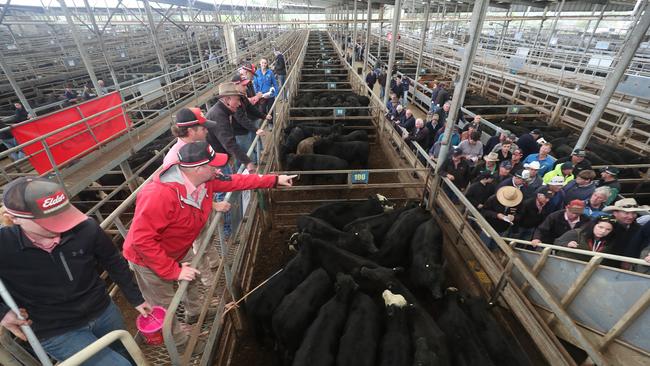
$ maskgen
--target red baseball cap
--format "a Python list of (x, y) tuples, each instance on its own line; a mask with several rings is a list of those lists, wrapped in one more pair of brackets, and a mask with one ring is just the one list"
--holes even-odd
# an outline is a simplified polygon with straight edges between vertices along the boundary
[(47, 230), (56, 233), (63, 233), (73, 228), (89, 218), (71, 204), (63, 187), (56, 183), (47, 179), (38, 177), (21, 177), (11, 182), (4, 187), (3, 202), (6, 212), (16, 217), (32, 220)]
[(179, 150), (178, 155), (181, 168), (182, 167), (196, 167), (204, 165), (210, 165), (216, 167), (222, 167), (228, 162), (228, 154), (216, 153), (210, 145), (210, 144), (204, 141), (199, 142), (193, 142), (185, 145)]
[(250, 83), (251, 81), (251, 80), (244, 78), (238, 73), (235, 73), (231, 79), (231, 83), (232, 82), (236, 84), (246, 85)]
[(570, 201), (568, 205), (565, 207), (570, 211), (574, 213), (582, 213), (585, 207), (585, 203), (581, 200), (576, 199), (571, 201)]
[(179, 127), (190, 127), (198, 125), (202, 125), (208, 128), (212, 127), (216, 127), (216, 122), (210, 121), (206, 119), (202, 112), (200, 108), (182, 108), (177, 112), (176, 117), (176, 125)]

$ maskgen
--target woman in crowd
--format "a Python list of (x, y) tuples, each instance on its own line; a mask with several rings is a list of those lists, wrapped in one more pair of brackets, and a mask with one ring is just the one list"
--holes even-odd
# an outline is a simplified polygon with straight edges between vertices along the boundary
[[(555, 240), (554, 244), (567, 247), (572, 248), (601, 253), (609, 253), (612, 247), (613, 241), (613, 231), (616, 220), (610, 216), (602, 216), (594, 220), (579, 228), (570, 230)], [(557, 255), (569, 258), (585, 261), (589, 261), (591, 258), (590, 256), (563, 251), (559, 251)]]

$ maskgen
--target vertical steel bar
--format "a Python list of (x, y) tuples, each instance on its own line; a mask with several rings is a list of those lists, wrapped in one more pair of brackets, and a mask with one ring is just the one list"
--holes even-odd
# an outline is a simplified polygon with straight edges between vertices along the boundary
[(396, 45), (398, 37), (399, 26), (401, 11), (401, 0), (396, 0), (393, 9), (392, 31), (392, 35), (389, 52), (389, 57), (388, 68), (386, 78), (386, 89), (384, 93), (383, 103), (384, 107), (387, 103), (389, 97), (390, 83), (392, 77), (392, 73), (395, 61), (395, 57)]
[[(471, 76), (472, 66), (480, 38), (480, 34), (489, 4), (489, 0), (476, 0), (473, 7), (469, 30), (469, 42), (466, 44), (458, 75), (458, 81), (455, 83), (451, 106), (446, 122), (445, 129), (445, 138), (441, 146), (436, 166), (436, 173), (440, 172), (440, 168), (447, 158), (452, 134), (450, 133), (457, 118), (459, 110), (461, 106), (461, 100), (464, 96)], [(436, 174), (433, 187), (434, 191), (438, 190), (441, 176)]]
[[(427, 0), (425, 4), (425, 11), (424, 20), (422, 25), (422, 29), (420, 37), (421, 37), (418, 55), (417, 64), (416, 68), (414, 81), (413, 86), (415, 92), (416, 85), (414, 84), (418, 81), (420, 74), (420, 70), (422, 62), (424, 47), (426, 41), (429, 28), (428, 22), (429, 18), (430, 10), (430, 0)], [(413, 95), (413, 101), (415, 101), (415, 93)]]
[[(368, 0), (367, 14), (366, 25), (366, 36), (365, 43), (364, 62), (363, 75), (361, 76), (365, 75), (367, 66), (368, 66), (368, 57), (370, 46), (371, 24), (372, 14), (371, 3), (372, 5), (372, 0)], [(372, 66), (371, 64), (371, 68), (372, 70)]]

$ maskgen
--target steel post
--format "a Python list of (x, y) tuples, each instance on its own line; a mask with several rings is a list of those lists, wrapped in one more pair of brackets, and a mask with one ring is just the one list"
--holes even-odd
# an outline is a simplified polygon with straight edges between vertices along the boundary
[[(416, 68), (414, 81), (416, 82), (419, 78), (420, 74), (420, 70), (422, 62), (424, 46), (426, 41), (429, 28), (428, 23), (430, 11), (430, 0), (427, 0), (425, 6), (424, 20), (422, 26), (421, 39), (418, 56), (417, 64)], [(415, 89), (415, 83), (414, 86)], [(414, 96), (415, 98), (415, 93)]]
[(351, 66), (354, 72), (354, 64), (356, 60), (356, 56), (357, 34), (357, 0), (354, 0), (353, 15), (353, 27), (352, 48), (352, 61)]
[(470, 78), (473, 62), (479, 42), (482, 27), (489, 4), (489, 0), (476, 0), (473, 7), (469, 31), (469, 42), (466, 44), (458, 75), (455, 83), (451, 106), (445, 125), (445, 137), (442, 143), (436, 166), (436, 173), (433, 188), (435, 194), (439, 187), (441, 178), (439, 174), (440, 168), (445, 161), (447, 157), (452, 135), (451, 132), (457, 118), (459, 110), (461, 106), (461, 101), (464, 97)]
[(590, 138), (618, 85), (625, 73), (636, 52), (644, 38), (647, 31), (650, 26), (650, 10), (647, 6), (639, 21), (634, 26), (631, 31), (631, 35), (627, 43), (623, 45), (620, 57), (615, 67), (607, 76), (604, 82), (604, 86), (599, 98), (591, 112), (587, 120), (579, 138), (574, 148), (584, 148)]
[(550, 33), (544, 48), (540, 56), (543, 57), (547, 50), (550, 44), (554, 34), (556, 30), (557, 24), (560, 17), (560, 14), (564, 6), (566, 0), (562, 0), (561, 2), (556, 9), (556, 12), (555, 17), (551, 26)]
[(78, 49), (81, 58), (85, 66), (92, 83), (98, 95), (103, 95), (103, 94), (99, 85), (97, 79), (90, 57), (89, 57), (86, 49), (82, 43), (77, 31), (76, 26), (73, 20), (69, 10), (66, 5), (64, 0), (59, 0), (61, 8), (64, 12), (67, 23), (70, 27), (71, 35)]
[(380, 65), (381, 63), (381, 48), (382, 38), (383, 28), (384, 8), (385, 8), (383, 4), (380, 4), (379, 11), (380, 26), (379, 29), (378, 45), (377, 50), (377, 60)]
[(148, 0), (142, 0), (145, 10), (148, 21), (149, 26), (158, 60), (162, 71), (165, 76), (165, 79), (168, 85), (171, 84), (171, 79), (169, 75), (169, 68), (157, 35), (156, 28), (152, 12), (151, 7)]
[(395, 57), (396, 45), (398, 36), (401, 11), (401, 0), (396, 0), (393, 9), (392, 34), (389, 51), (389, 57), (388, 68), (386, 78), (386, 83), (383, 101), (383, 105), (386, 105), (389, 97), (390, 83), (392, 76), (393, 69), (395, 61)]
[(13, 76), (13, 72), (10, 68), (6, 63), (1, 52), (0, 54), (0, 67), (3, 71), (6, 77), (13, 89), (16, 95), (25, 109), (30, 115), (35, 116), (35, 114), (28, 101), (24, 95), (22, 90)]
[[(94, 13), (92, 9), (89, 4), (88, 0), (84, 0), (84, 3), (92, 24), (94, 31), (97, 36), (101, 51), (108, 68), (116, 90), (120, 90), (119, 82), (112, 63), (109, 57), (108, 58), (106, 47), (104, 42), (103, 33), (99, 28), (96, 21)], [(104, 93), (100, 90), (97, 90), (98, 95), (102, 95)]]
[[(365, 41), (364, 64), (363, 73), (365, 76), (367, 65), (368, 67), (368, 57), (370, 46), (371, 24), (372, 15), (372, 11), (371, 7), (372, 1), (368, 0), (367, 14), (366, 25), (366, 37)], [(371, 67), (372, 69), (372, 64)]]

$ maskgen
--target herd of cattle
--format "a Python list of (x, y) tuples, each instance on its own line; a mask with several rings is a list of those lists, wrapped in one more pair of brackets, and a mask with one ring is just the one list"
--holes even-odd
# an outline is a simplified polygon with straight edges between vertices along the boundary
[[(281, 270), (247, 297), (245, 309), (252, 329), (260, 342), (267, 345), (272, 340), (278, 355), (277, 364), (304, 366), (323, 366), (494, 365), (530, 365), (526, 355), (498, 324), (483, 299), (462, 296), (454, 287), (443, 291), (444, 267), (442, 252), (443, 238), (437, 223), (426, 210), (412, 203), (398, 209), (382, 196), (378, 195), (361, 202), (338, 202), (324, 205), (297, 220), (298, 231), (289, 240), (290, 248), (297, 250), (297, 255)], [(440, 308), (433, 318), (420, 298), (436, 300)]]
[[(289, 122), (284, 130), (283, 138), (280, 147), (280, 159), (287, 171), (346, 170), (352, 168), (368, 168), (369, 148), (368, 133), (362, 129), (351, 129), (343, 123), (331, 123), (316, 121), (303, 121), (295, 120)], [(334, 113), (332, 109), (310, 109), (315, 106), (360, 107), (368, 107), (369, 101), (367, 97), (345, 92), (325, 92), (321, 93), (308, 93), (304, 94), (296, 100), (295, 107), (303, 108), (299, 114), (311, 117), (317, 117), (326, 114), (330, 116)], [(328, 184), (344, 184), (347, 180), (347, 174), (308, 174), (301, 176), (300, 181), (305, 184), (323, 183)], [(346, 115), (368, 115), (367, 109), (346, 109)], [(354, 121), (355, 125), (359, 125), (358, 121)]]

